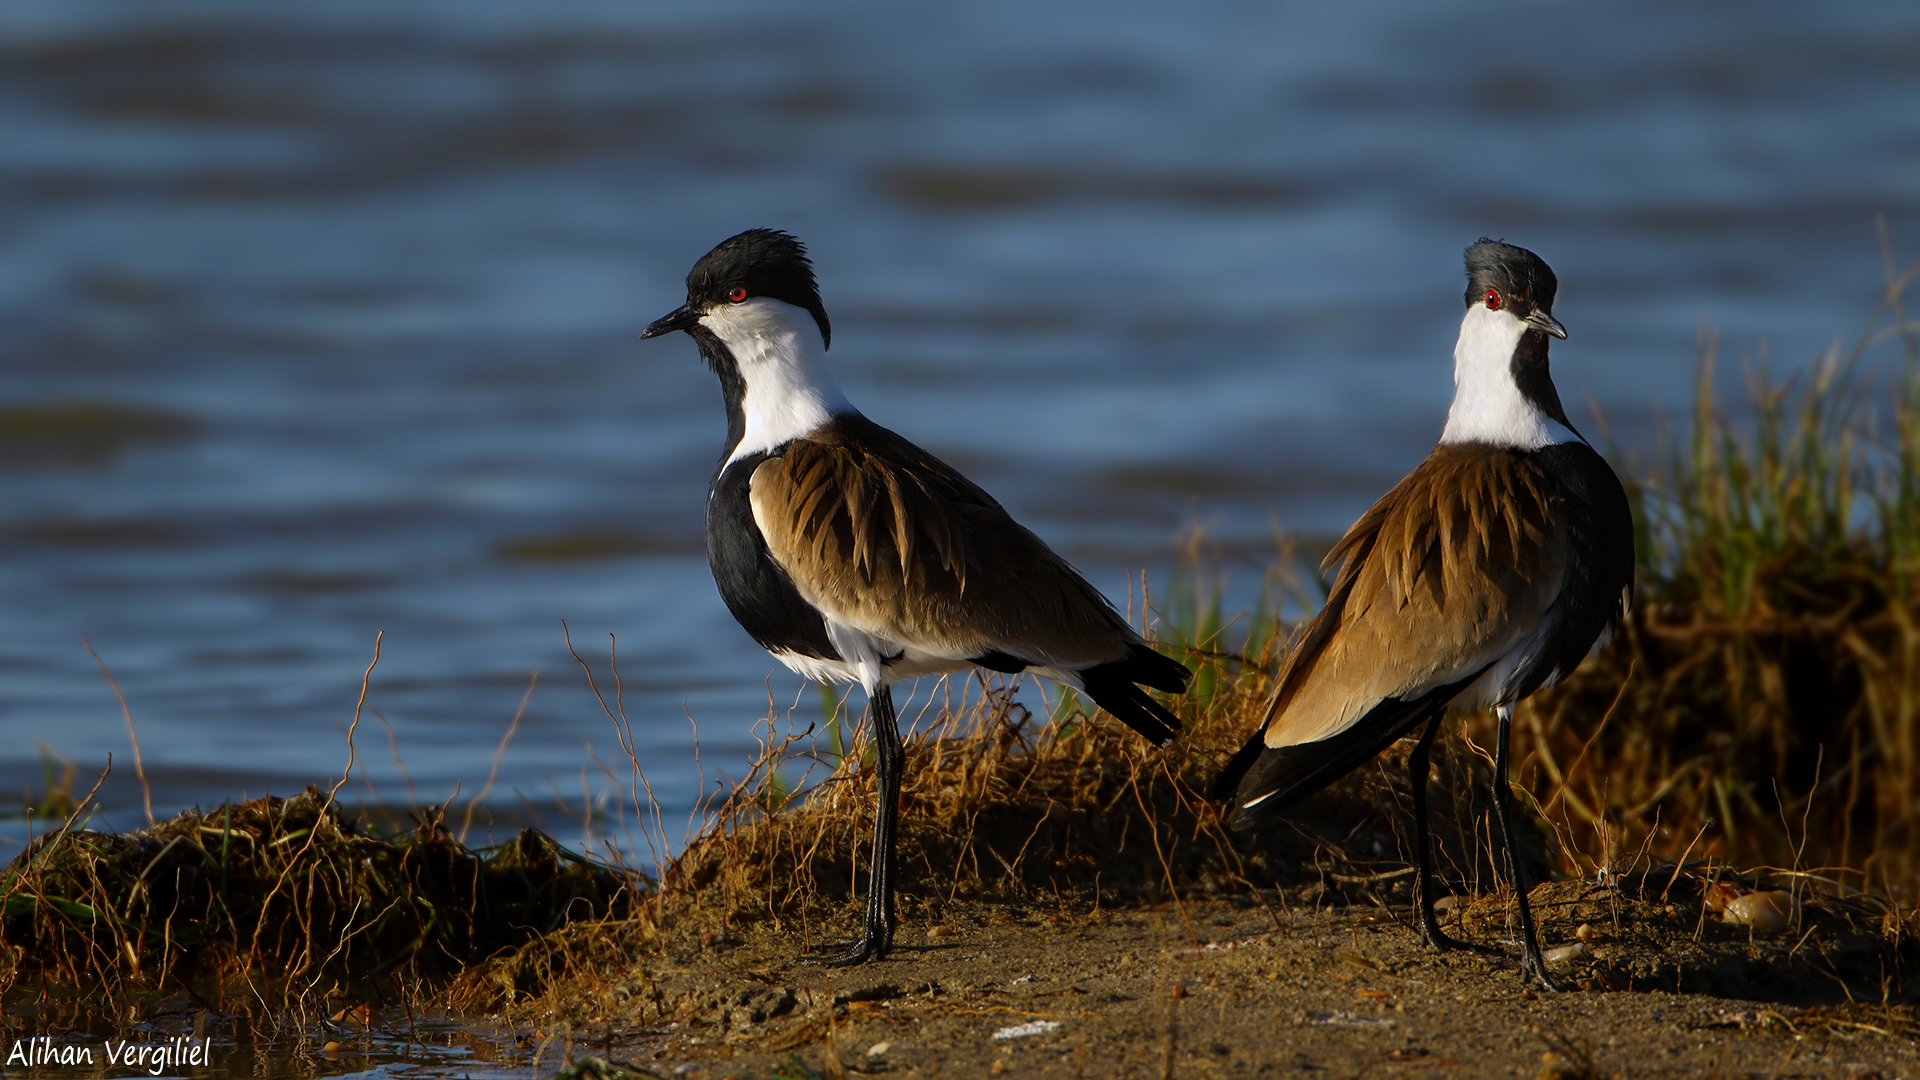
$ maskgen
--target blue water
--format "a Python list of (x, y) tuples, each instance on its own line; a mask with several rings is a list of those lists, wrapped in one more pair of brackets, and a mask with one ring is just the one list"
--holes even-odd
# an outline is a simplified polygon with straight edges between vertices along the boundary
[[(961, 466), (1119, 599), (1140, 566), (1160, 588), (1176, 533), (1195, 519), (1247, 558), (1232, 571), (1248, 590), (1277, 527), (1332, 535), (1426, 451), (1444, 419), (1466, 244), (1486, 233), (1536, 249), (1561, 275), (1556, 376), (1578, 424), (1594, 401), (1629, 446), (1690, 401), (1696, 334), (1719, 330), (1725, 353), (1792, 367), (1869, 317), (1883, 281), (1876, 217), (1909, 259), (1920, 252), (1920, 6), (1894, 3), (1275, 4), (510, 3), (9, 0), (0, 10), (0, 411), (89, 402), (120, 408), (89, 435), (0, 438), (0, 794), (11, 808), (41, 783), (41, 749), (75, 764), (81, 792), (112, 752), (105, 821), (124, 828), (144, 820), (120, 707), (81, 641), (87, 634), (126, 692), (156, 813), (338, 777), (361, 674), (384, 631), (348, 797), (401, 805), (475, 794), (533, 672), (542, 677), (488, 802), (557, 819), (625, 772), (612, 731), (562, 640), (562, 619), (604, 679), (608, 635), (618, 636), (626, 706), (655, 792), (675, 819), (697, 795), (693, 719), (707, 776), (740, 774), (770, 700), (806, 722), (819, 704), (730, 623), (699, 554), (703, 494), (724, 430), (716, 386), (685, 338), (639, 343), (637, 330), (679, 303), (684, 270), (715, 241), (748, 226), (784, 226), (810, 242), (835, 328), (832, 364), (864, 411)], [(0, 853), (25, 839), (18, 816), (0, 820)]]

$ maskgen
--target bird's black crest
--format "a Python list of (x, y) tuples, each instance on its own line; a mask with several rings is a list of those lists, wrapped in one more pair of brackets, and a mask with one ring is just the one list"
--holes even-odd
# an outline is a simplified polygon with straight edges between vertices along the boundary
[(1531, 251), (1499, 241), (1483, 238), (1465, 251), (1465, 261), (1469, 279), (1465, 300), (1468, 307), (1483, 302), (1488, 289), (1497, 290), (1511, 308), (1523, 318), (1530, 309), (1550, 313), (1557, 290), (1557, 278), (1545, 262)]
[(761, 228), (747, 230), (721, 242), (695, 264), (687, 277), (688, 305), (702, 311), (729, 304), (732, 290), (744, 287), (748, 296), (776, 299), (810, 311), (815, 317), (825, 342), (830, 344), (830, 326), (805, 247), (798, 239), (783, 231)]

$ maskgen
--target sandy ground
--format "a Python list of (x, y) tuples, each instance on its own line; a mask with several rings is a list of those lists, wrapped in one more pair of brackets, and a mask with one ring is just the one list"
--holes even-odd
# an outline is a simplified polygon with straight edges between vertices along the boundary
[(1725, 924), (1673, 889), (1664, 903), (1581, 882), (1557, 882), (1535, 890), (1546, 948), (1574, 947), (1557, 969), (1565, 991), (1536, 994), (1519, 975), (1499, 898), (1457, 903), (1448, 914), (1450, 931), (1505, 955), (1430, 952), (1407, 926), (1408, 908), (1388, 894), (1376, 902), (1317, 908), (1285, 895), (1115, 910), (1062, 901), (1050, 906), (986, 901), (908, 906), (892, 957), (854, 969), (828, 970), (796, 959), (825, 932), (855, 925), (851, 908), (826, 926), (703, 927), (692, 913), (659, 955), (642, 957), (606, 989), (599, 1006), (567, 1024), (571, 1054), (595, 1054), (660, 1074), (705, 1080), (881, 1074), (897, 1077), (1229, 1077), (1287, 1075), (1339, 1077), (1505, 1076), (1548, 1077), (1920, 1077), (1920, 1025), (1897, 970), (1913, 953), (1809, 914), (1799, 926), (1767, 934)]

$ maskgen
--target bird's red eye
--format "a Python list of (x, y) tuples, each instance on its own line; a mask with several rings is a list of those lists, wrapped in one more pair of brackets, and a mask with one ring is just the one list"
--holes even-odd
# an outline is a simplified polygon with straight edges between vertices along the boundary
[(744, 287), (736, 286), (729, 291), (727, 295), (730, 301), (737, 303), (743, 302), (748, 297), (748, 290)]
[(1491, 310), (1498, 310), (1501, 306), (1501, 301), (1499, 293), (1493, 289), (1489, 289), (1485, 295), (1485, 302), (1487, 307)]

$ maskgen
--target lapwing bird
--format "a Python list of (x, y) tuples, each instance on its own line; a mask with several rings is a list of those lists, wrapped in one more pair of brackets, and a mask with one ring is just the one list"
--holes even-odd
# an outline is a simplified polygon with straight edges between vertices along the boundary
[(1634, 555), (1630, 505), (1617, 476), (1569, 422), (1549, 374), (1548, 344), (1567, 333), (1550, 312), (1558, 284), (1550, 268), (1530, 251), (1484, 238), (1466, 251), (1467, 305), (1454, 354), (1456, 392), (1440, 442), (1425, 460), (1358, 520), (1328, 554), (1324, 569), (1340, 566), (1325, 607), (1299, 631), (1265, 720), (1221, 774), (1213, 795), (1234, 800), (1230, 820), (1243, 826), (1312, 794), (1421, 728), (1408, 762), (1417, 829), (1420, 926), (1435, 948), (1456, 947), (1436, 923), (1426, 797), (1430, 749), (1440, 720), (1449, 709), (1494, 708), (1498, 722), (1494, 790), (1508, 873), (1516, 891), (1525, 968), (1543, 987), (1552, 987), (1536, 937), (1514, 842), (1508, 755), (1511, 711), (1519, 700), (1566, 677), (1624, 619), (1632, 594)]
[(707, 498), (706, 540), (709, 563), (723, 600), (745, 631), (788, 667), (813, 681), (860, 684), (868, 698), (877, 757), (878, 795), (869, 895), (861, 938), (825, 962), (852, 965), (887, 955), (896, 924), (893, 904), (894, 844), (904, 753), (889, 685), (902, 679), (982, 668), (1006, 674), (1032, 670), (1077, 690), (1159, 746), (1170, 742), (1180, 722), (1135, 684), (1173, 693), (1183, 692), (1190, 674), (1184, 665), (1149, 648), (1095, 589), (986, 493), (937, 458), (859, 413), (839, 390), (824, 364), (831, 328), (803, 245), (787, 233), (756, 228), (727, 239), (698, 261), (688, 275), (686, 304), (645, 328), (643, 339), (685, 330), (720, 380), (728, 419), (727, 443)]

